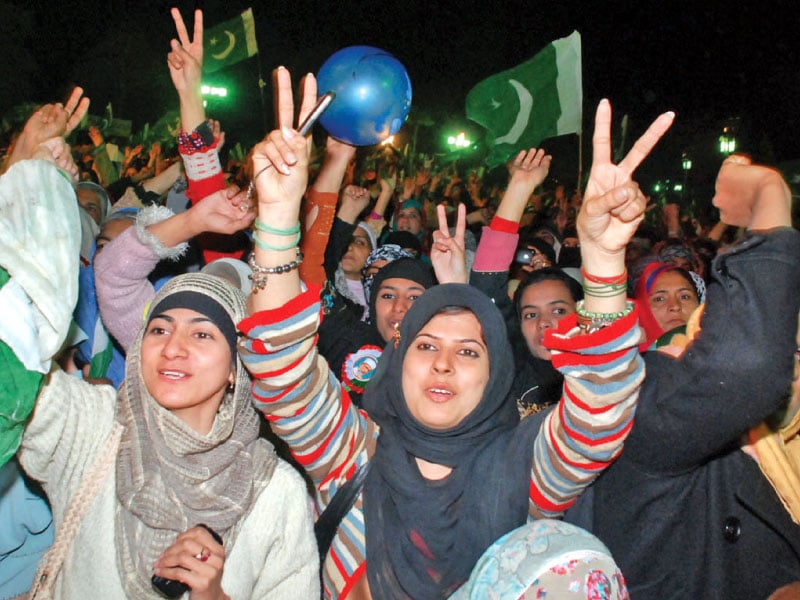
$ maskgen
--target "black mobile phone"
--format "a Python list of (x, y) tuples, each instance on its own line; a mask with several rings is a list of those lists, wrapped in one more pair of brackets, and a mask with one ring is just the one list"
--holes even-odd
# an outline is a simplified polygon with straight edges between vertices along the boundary
[[(179, 581), (153, 575), (151, 581), (154, 588), (167, 598), (178, 598), (190, 589), (187, 585)], [(218, 533), (203, 523), (196, 525), (206, 529), (218, 544), (224, 543)]]
[(302, 135), (306, 135), (335, 98), (336, 94), (332, 91), (329, 91), (322, 95), (313, 109), (300, 125), (297, 131)]

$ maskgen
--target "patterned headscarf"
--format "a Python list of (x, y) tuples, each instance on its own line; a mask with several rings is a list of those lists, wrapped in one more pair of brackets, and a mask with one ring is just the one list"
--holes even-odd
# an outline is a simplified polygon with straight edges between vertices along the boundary
[[(147, 597), (153, 594), (150, 582), (153, 563), (160, 554), (173, 543), (178, 534), (200, 523), (208, 525), (222, 537), (227, 553), (234, 544), (237, 524), (248, 514), (258, 495), (270, 480), (278, 459), (269, 443), (259, 437), (259, 419), (251, 403), (249, 377), (237, 354), (233, 358), (236, 372), (234, 389), (223, 398), (211, 431), (205, 435), (200, 434), (158, 403), (147, 390), (141, 371), (141, 349), (145, 326), (128, 351), (126, 376), (119, 395), (117, 419), (125, 427), (116, 463), (116, 492), (120, 507), (116, 523), (118, 565), (128, 597)], [(244, 295), (219, 277), (194, 273), (172, 278), (158, 293), (151, 304), (154, 309), (174, 296), (189, 298), (200, 295), (222, 309), (231, 320), (222, 330), (236, 325), (246, 314)], [(197, 309), (188, 302), (183, 308)]]
[(470, 579), (449, 600), (466, 600), (490, 598), (510, 598), (527, 599), (550, 598), (582, 600), (627, 600), (629, 596), (624, 578), (609, 551), (595, 536), (571, 524), (551, 519), (540, 519), (516, 529), (498, 539), (483, 555), (474, 568)]
[(364, 287), (365, 297), (369, 305), (374, 274), (369, 276), (365, 275), (369, 267), (377, 260), (384, 260), (391, 262), (400, 258), (414, 258), (412, 254), (404, 250), (400, 246), (393, 244), (384, 244), (371, 252), (368, 256), (362, 270), (362, 282)]

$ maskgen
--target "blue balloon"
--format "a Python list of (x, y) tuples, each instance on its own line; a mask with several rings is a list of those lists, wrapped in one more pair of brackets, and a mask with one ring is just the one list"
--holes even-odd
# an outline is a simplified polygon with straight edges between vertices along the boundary
[(332, 137), (353, 145), (364, 146), (377, 144), (400, 130), (410, 110), (412, 94), (411, 83), (406, 69), (394, 56), (383, 50), (369, 46), (352, 46), (341, 49), (329, 57), (322, 66), (317, 76), (319, 94), (331, 91), (336, 92), (336, 97), (320, 118), (320, 122)]

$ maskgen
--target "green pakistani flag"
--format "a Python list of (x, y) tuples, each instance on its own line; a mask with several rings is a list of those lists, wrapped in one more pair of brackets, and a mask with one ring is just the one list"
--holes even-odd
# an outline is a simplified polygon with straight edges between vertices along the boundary
[(244, 13), (235, 18), (206, 30), (204, 34), (204, 46), (203, 73), (211, 73), (241, 61), (258, 53), (252, 9), (248, 8)]
[(550, 137), (571, 133), (580, 133), (582, 126), (581, 38), (575, 30), (570, 36), (554, 41), (526, 62), (513, 68), (494, 75), (478, 83), (469, 93), (466, 100), (466, 116), (487, 129), (487, 144), (491, 149), (486, 161), (490, 168), (505, 162), (518, 151), (538, 146), (541, 141)]

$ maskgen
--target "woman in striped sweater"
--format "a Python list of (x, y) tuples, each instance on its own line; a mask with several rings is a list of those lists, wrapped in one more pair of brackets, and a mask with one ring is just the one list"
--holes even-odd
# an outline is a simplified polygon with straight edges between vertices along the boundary
[[(371, 465), (362, 490), (341, 522), (325, 560), (323, 582), (326, 595), (333, 598), (445, 598), (467, 579), (473, 564), (493, 540), (530, 519), (559, 516), (619, 453), (632, 421), (634, 405), (643, 374), (636, 314), (616, 282), (624, 273), (624, 247), (643, 214), (644, 198), (629, 176), (672, 122), (672, 114), (660, 116), (619, 166), (610, 162), (610, 107), (605, 100), (598, 107), (593, 167), (579, 224), (585, 271), (591, 274), (595, 290), (577, 316), (568, 317), (549, 339), (555, 364), (565, 373), (564, 396), (555, 409), (519, 423), (515, 404), (506, 400), (513, 365), (502, 318), (489, 299), (463, 283), (438, 286), (427, 291), (407, 313), (394, 343), (389, 345), (365, 397), (367, 412), (355, 409), (317, 351), (315, 337), (320, 318), (319, 289), (303, 287), (296, 270), (299, 253), (290, 240), (297, 239), (299, 206), (307, 181), (309, 142), (292, 129), (294, 112), (289, 72), (281, 67), (277, 72), (280, 129), (273, 131), (253, 152), (259, 208), (254, 263), (254, 289), (266, 291), (251, 295), (251, 315), (238, 326), (247, 337), (239, 352), (255, 379), (254, 400), (316, 484), (318, 508), (322, 511), (363, 464)], [(305, 77), (300, 119), (311, 110), (317, 89), (312, 75)], [(460, 249), (450, 246), (455, 260)]]

